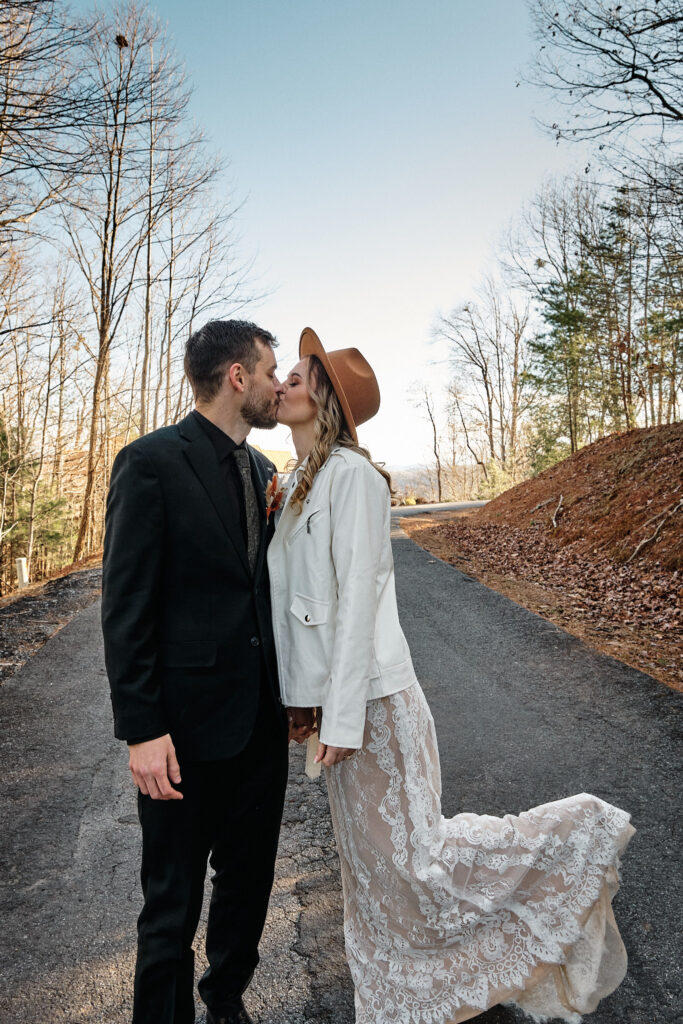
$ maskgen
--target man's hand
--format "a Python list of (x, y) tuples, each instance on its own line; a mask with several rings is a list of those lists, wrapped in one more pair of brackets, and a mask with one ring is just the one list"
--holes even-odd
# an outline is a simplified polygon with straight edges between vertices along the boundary
[(331, 766), (339, 763), (352, 756), (356, 752), (356, 748), (340, 748), (319, 743), (317, 753), (314, 759), (314, 763), (321, 763), (327, 766)]
[(315, 708), (307, 708), (287, 707), (287, 714), (289, 726), (288, 741), (294, 740), (301, 745), (315, 730)]
[(183, 795), (172, 787), (171, 782), (178, 784), (182, 781), (174, 747), (170, 735), (167, 734), (156, 739), (129, 746), (129, 766), (135, 783), (142, 793), (156, 800), (169, 800), (182, 799)]

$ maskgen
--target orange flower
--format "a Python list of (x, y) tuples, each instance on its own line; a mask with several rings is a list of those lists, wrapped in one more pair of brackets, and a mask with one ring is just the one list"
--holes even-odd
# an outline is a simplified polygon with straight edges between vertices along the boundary
[(278, 489), (278, 476), (276, 472), (267, 485), (265, 490), (266, 504), (266, 517), (268, 521), (271, 514), (279, 509), (281, 506), (284, 494), (284, 488)]

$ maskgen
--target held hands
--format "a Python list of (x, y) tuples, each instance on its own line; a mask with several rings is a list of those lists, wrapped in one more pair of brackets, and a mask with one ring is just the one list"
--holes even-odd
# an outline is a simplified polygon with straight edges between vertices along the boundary
[(315, 718), (315, 708), (307, 708), (287, 707), (287, 714), (289, 726), (288, 741), (293, 740), (300, 744), (304, 742), (314, 732), (316, 727)]
[(143, 794), (148, 795), (155, 800), (183, 800), (182, 794), (172, 787), (171, 782), (178, 784), (182, 781), (174, 747), (170, 735), (168, 734), (156, 739), (129, 746), (129, 767), (135, 783)]
[[(288, 707), (287, 712), (289, 727), (288, 740), (293, 740), (300, 744), (306, 741), (317, 729), (316, 708), (306, 708)], [(321, 763), (327, 766), (335, 765), (349, 758), (357, 751), (353, 748), (342, 748), (319, 743), (314, 763)]]
[(356, 748), (342, 748), (319, 743), (317, 753), (314, 759), (314, 763), (321, 763), (327, 766), (331, 766), (340, 763), (352, 756), (356, 752)]

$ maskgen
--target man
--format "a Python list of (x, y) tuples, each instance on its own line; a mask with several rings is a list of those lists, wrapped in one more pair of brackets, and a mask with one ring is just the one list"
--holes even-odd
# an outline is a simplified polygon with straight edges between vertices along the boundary
[(274, 523), (266, 514), (266, 489), (276, 467), (244, 442), (252, 427), (274, 428), (282, 387), (276, 376), (275, 337), (250, 322), (213, 320), (191, 335), (186, 347), (185, 370), (195, 397), (196, 409), (180, 422), (142, 437), (125, 447), (115, 459), (108, 498), (103, 568), (102, 622), (117, 737), (129, 743), (130, 769), (136, 785), (143, 842), (141, 879), (145, 903), (138, 922), (138, 950), (134, 992), (133, 1024), (191, 1024), (195, 1020), (193, 941), (201, 908), (208, 859), (214, 871), (206, 944), (209, 967), (198, 986), (208, 1010), (207, 1024), (251, 1024), (241, 999), (258, 961), (258, 947), (270, 895), (287, 775), (287, 718), (279, 700), (265, 553)]

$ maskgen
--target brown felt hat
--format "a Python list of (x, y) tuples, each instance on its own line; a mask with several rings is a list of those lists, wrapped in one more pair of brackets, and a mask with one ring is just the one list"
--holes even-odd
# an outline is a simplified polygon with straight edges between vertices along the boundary
[(340, 402), (348, 428), (354, 441), (358, 441), (356, 427), (372, 418), (378, 411), (380, 404), (380, 392), (374, 372), (364, 356), (355, 347), (326, 352), (319, 338), (311, 328), (305, 328), (301, 335), (299, 349), (300, 358), (313, 355), (320, 359), (330, 379), (333, 388)]

